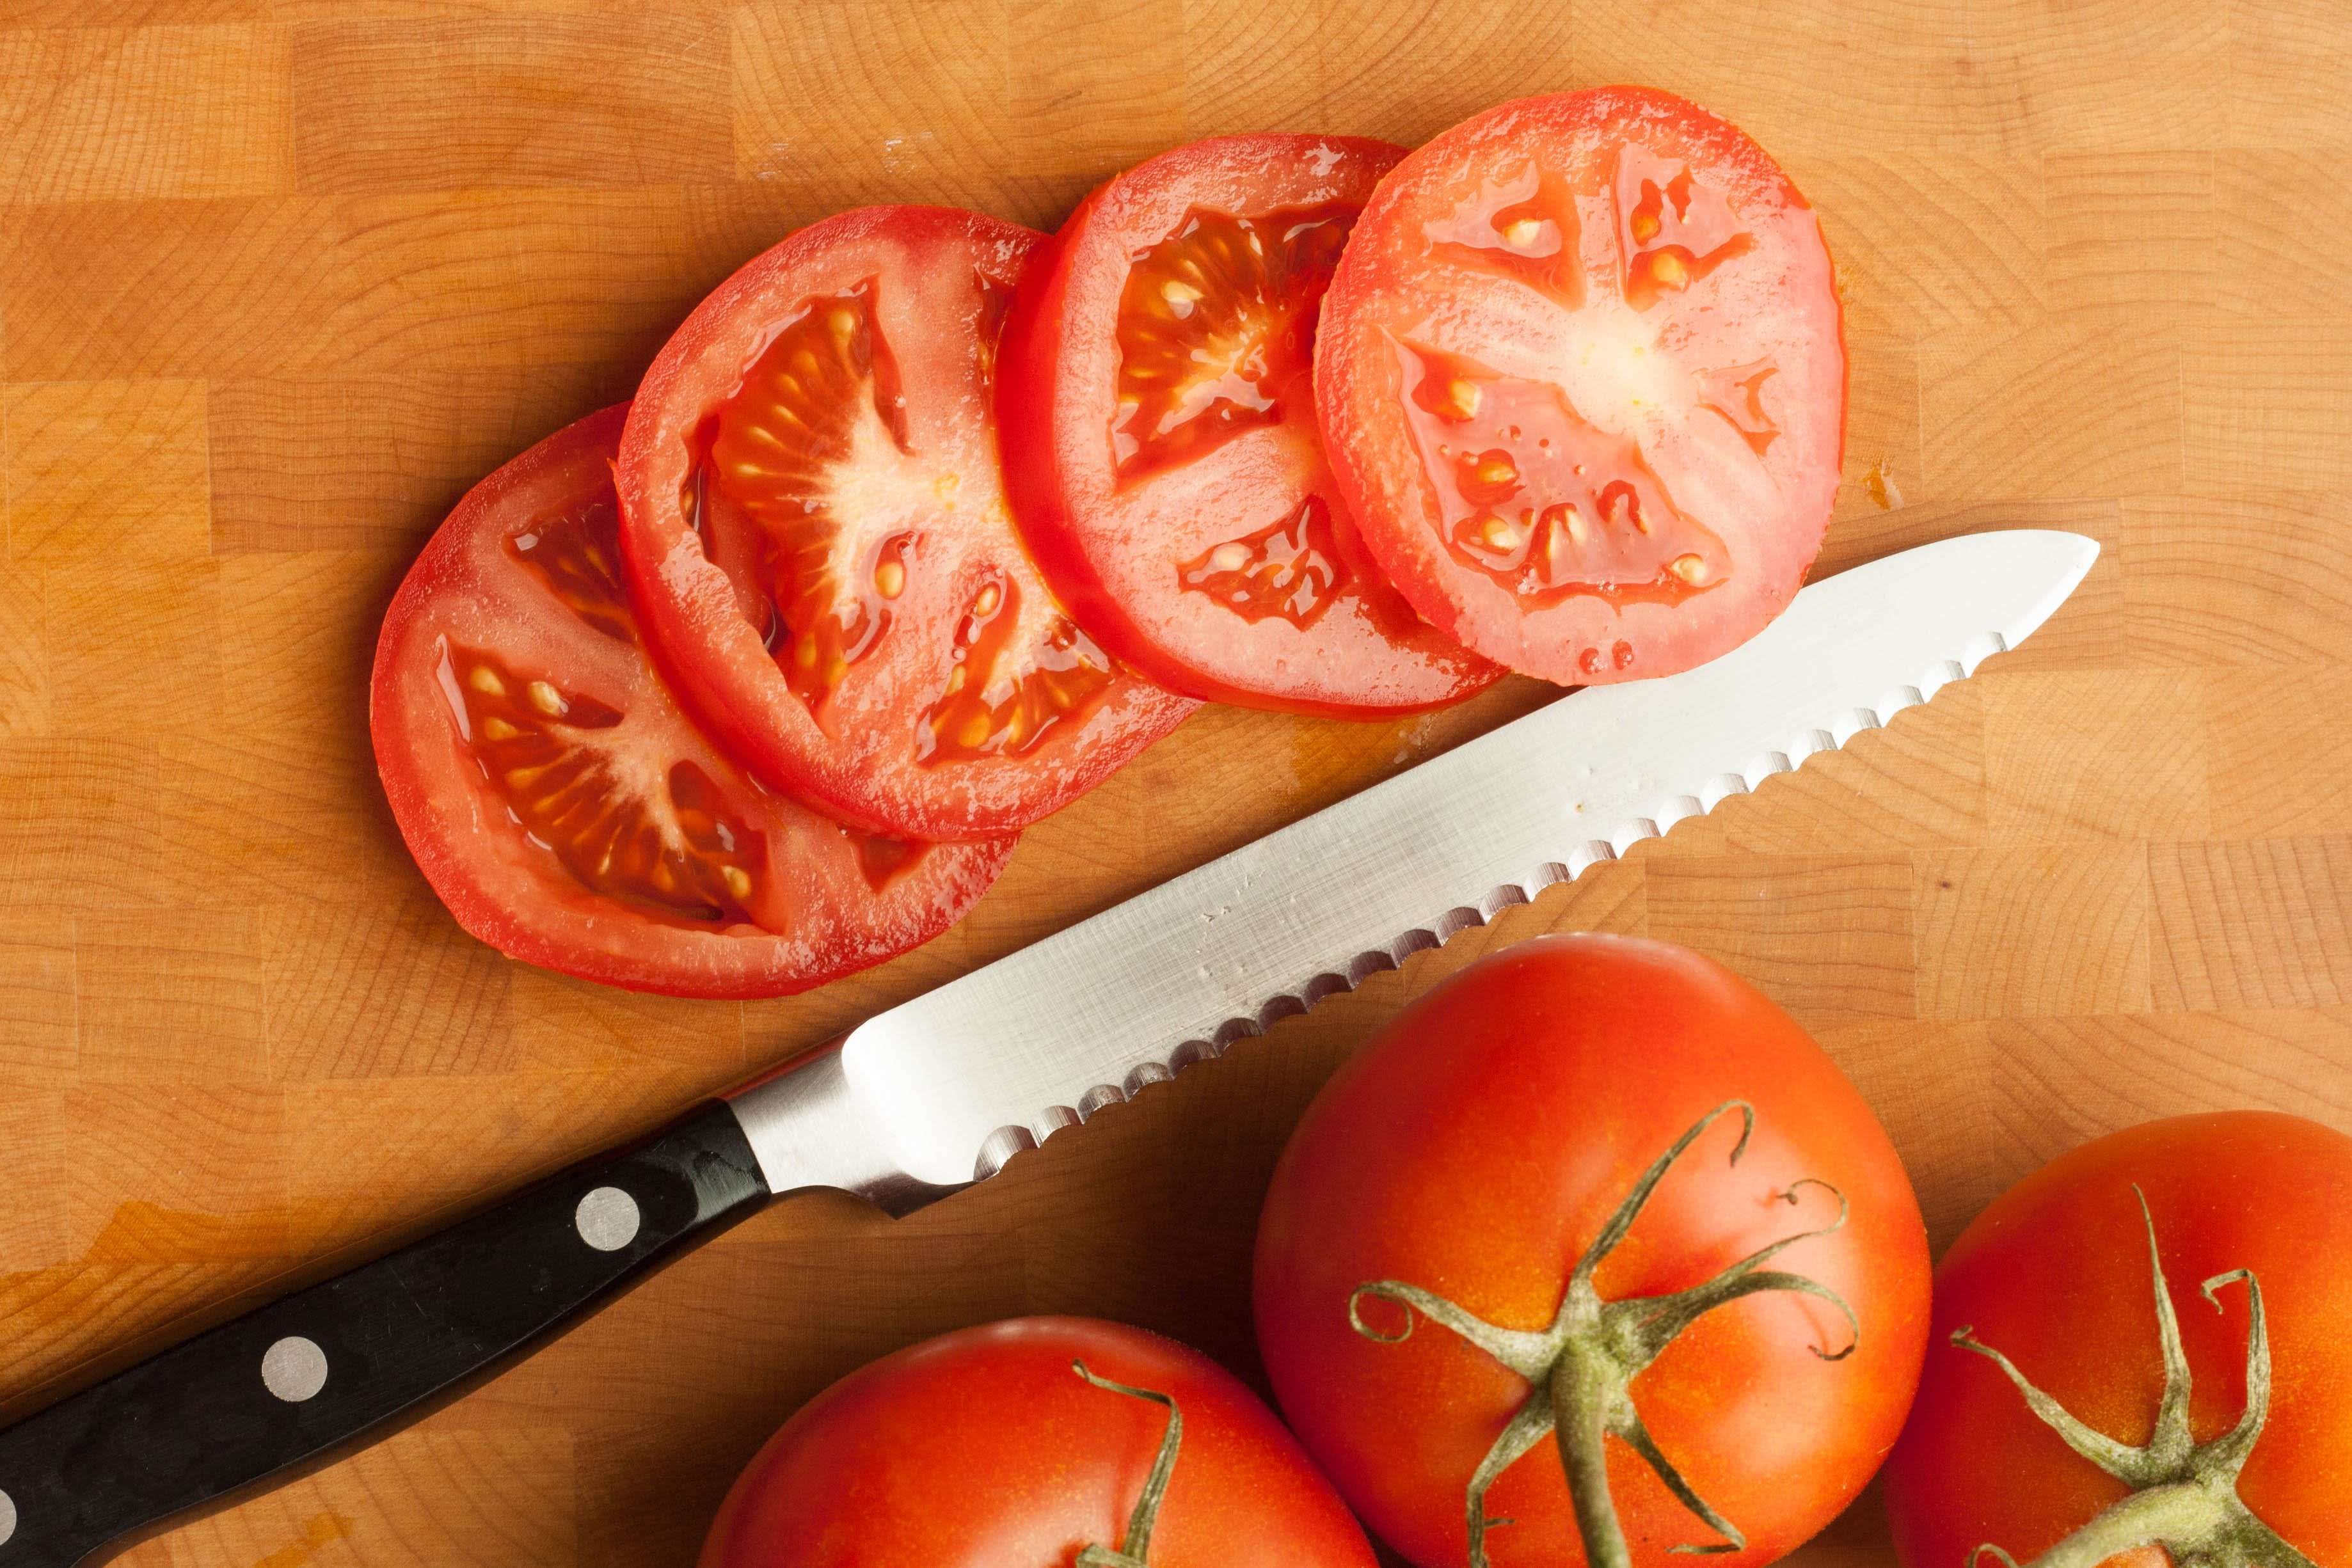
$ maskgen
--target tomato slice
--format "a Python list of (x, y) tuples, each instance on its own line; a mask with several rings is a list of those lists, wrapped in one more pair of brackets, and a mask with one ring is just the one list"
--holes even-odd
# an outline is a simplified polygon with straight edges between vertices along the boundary
[(1591, 684), (1672, 674), (1736, 647), (1786, 607), (1819, 549), (1834, 500), (1842, 457), (1847, 365), (1833, 269), (1814, 215), (1781, 170), (1734, 125), (1653, 89), (1614, 87), (1509, 102), (1462, 123), (1402, 161), (1366, 207), (1327, 295), (1315, 366), (1322, 425), (1339, 485), (1374, 558), (1421, 614), (1481, 654), (1557, 683)]
[(1024, 537), (1064, 601), (1114, 655), (1176, 691), (1245, 706), (1349, 716), (1412, 711), (1460, 698), (1502, 673), (1419, 619), (1364, 550), (1324, 457), (1310, 381), (1321, 298), (1365, 201), (1404, 150), (1357, 138), (1260, 134), (1205, 140), (1156, 157), (1094, 192), (1056, 235), (1051, 262), (1025, 274), (1006, 332), (998, 395), (1009, 493)]
[(845, 213), (800, 231), (742, 267), (691, 313), (647, 371), (624, 436), (618, 467), (625, 562), (652, 650), (686, 706), (762, 781), (873, 831), (934, 839), (978, 839), (1018, 829), (1066, 803), (1181, 719), (1195, 705), (1131, 674), (1066, 613), (1022, 549), (1003, 499), (990, 392), (998, 335), (1024, 264), (1044, 236), (980, 214), (928, 207), (874, 207)]
[(965, 912), (1000, 872), (1014, 840), (936, 845), (848, 829), (757, 786), (698, 732), (672, 700), (648, 660), (620, 576), (618, 506), (611, 474), (626, 409), (614, 406), (556, 433), (475, 486), (426, 546), (392, 601), (379, 642), (371, 695), (371, 731), (383, 784), (403, 835), (433, 888), (466, 929), (509, 956), (568, 974), (636, 989), (707, 998), (787, 995), (885, 959), (939, 934)]

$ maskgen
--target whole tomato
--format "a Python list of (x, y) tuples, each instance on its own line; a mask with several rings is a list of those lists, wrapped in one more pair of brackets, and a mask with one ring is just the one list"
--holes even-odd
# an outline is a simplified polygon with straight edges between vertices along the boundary
[(1234, 1377), (1200, 1354), (1136, 1328), (1077, 1318), (1029, 1318), (950, 1333), (888, 1356), (843, 1378), (804, 1406), (765, 1445), (730, 1490), (704, 1544), (700, 1568), (848, 1568), (879, 1564), (963, 1568), (1372, 1568), (1375, 1560), (1360, 1527), (1271, 1412)]
[(1937, 1270), (1931, 1348), (1914, 1415), (1887, 1468), (1886, 1495), (1899, 1556), (1907, 1568), (1967, 1568), (1981, 1547), (2015, 1560), (2085, 1568), (2128, 1552), (2144, 1562), (2279, 1568), (2352, 1563), (2352, 1138), (2301, 1118), (2269, 1113), (2229, 1113), (2162, 1120), (2102, 1137), (2054, 1160), (1998, 1198), (1957, 1240)]
[(1257, 1242), (1254, 1300), (1261, 1348), (1282, 1406), (1308, 1449), (1375, 1531), (1422, 1566), (1666, 1563), (1695, 1549), (1738, 1565), (1771, 1562), (1820, 1529), (1867, 1482), (1899, 1430), (1917, 1378), (1928, 1316), (1929, 1261), (1920, 1210), (1895, 1152), (1861, 1096), (1797, 1024), (1749, 986), (1704, 956), (1653, 941), (1583, 935), (1536, 939), (1475, 965), (1407, 1009), (1340, 1070), (1310, 1107), (1277, 1167)]

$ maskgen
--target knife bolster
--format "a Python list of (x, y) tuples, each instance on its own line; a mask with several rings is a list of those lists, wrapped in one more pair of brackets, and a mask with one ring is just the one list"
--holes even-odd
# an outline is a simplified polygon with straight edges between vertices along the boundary
[(895, 1217), (909, 1213), (962, 1188), (932, 1185), (911, 1176), (888, 1153), (854, 1094), (836, 1040), (731, 1092), (726, 1098), (755, 1154), (769, 1190), (780, 1197), (797, 1191), (833, 1189), (856, 1196)]

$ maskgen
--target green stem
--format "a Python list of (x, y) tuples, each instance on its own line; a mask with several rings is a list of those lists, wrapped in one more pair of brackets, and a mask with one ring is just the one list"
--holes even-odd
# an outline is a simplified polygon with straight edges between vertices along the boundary
[(2154, 1544), (2205, 1540), (2222, 1521), (2221, 1500), (2195, 1483), (2177, 1483), (2137, 1492), (2109, 1508), (2034, 1559), (2029, 1568), (2094, 1568), (2116, 1554)]
[(1588, 1568), (1631, 1568), (1631, 1552), (1608, 1485), (1606, 1442), (1622, 1375), (1616, 1369), (1571, 1342), (1554, 1364), (1549, 1380), (1557, 1446), (1563, 1466)]
[(1164, 1500), (1181, 1442), (1182, 1416), (1175, 1399), (1168, 1394), (1131, 1386), (1098, 1376), (1081, 1361), (1073, 1361), (1072, 1371), (1096, 1388), (1163, 1405), (1170, 1414), (1158, 1455), (1127, 1524), (1124, 1537), (1117, 1551), (1096, 1543), (1087, 1546), (1076, 1558), (1076, 1568), (1143, 1568), (1158, 1513)]
[(2219, 1561), (2246, 1564), (2250, 1568), (2316, 1568), (2311, 1560), (2233, 1498), (2236, 1512), (2215, 1531), (2213, 1552)]
[(2163, 1547), (2173, 1563), (2210, 1563), (2225, 1568), (2315, 1568), (2310, 1560), (2265, 1525), (2228, 1488), (2198, 1481), (2177, 1481), (2141, 1490), (2109, 1507), (2032, 1561), (2023, 1568), (2093, 1568), (2120, 1554), (2150, 1546)]

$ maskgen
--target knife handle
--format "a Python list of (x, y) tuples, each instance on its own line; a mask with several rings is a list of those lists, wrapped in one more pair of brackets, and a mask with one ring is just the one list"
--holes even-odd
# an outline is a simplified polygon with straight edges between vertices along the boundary
[(714, 1101), (637, 1145), (593, 1158), (448, 1228), (190, 1339), (0, 1432), (0, 1568), (70, 1568), (110, 1542), (182, 1513), (215, 1505), (238, 1490), (409, 1418), (766, 1202), (771, 1190), (733, 1110)]

